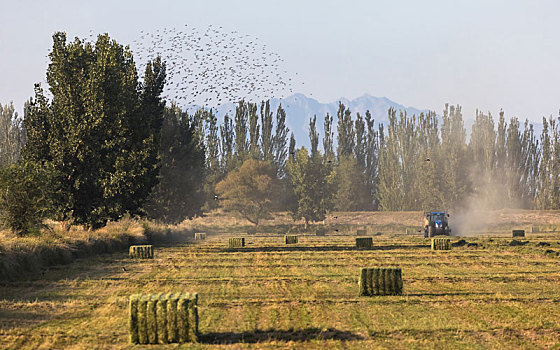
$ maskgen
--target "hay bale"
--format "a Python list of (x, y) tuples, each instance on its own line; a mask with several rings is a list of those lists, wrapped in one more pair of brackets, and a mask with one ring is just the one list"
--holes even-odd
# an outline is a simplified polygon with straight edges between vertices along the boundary
[(234, 238), (229, 238), (229, 248), (241, 248), (245, 246), (245, 238), (243, 237), (236, 237)]
[(129, 297), (129, 330), (131, 343), (138, 344), (158, 344), (192, 342), (197, 342), (198, 338), (198, 312), (197, 308), (198, 298), (198, 294), (184, 293), (172, 293), (166, 294), (158, 293), (160, 294), (144, 295), (136, 294)]
[(133, 245), (129, 247), (129, 256), (130, 258), (143, 259), (153, 259), (154, 255), (153, 254), (153, 246), (151, 245)]
[(401, 268), (391, 267), (389, 268), (361, 268), (359, 282), (359, 295), (362, 296), (385, 295), (402, 295), (403, 286)]
[(205, 240), (207, 237), (206, 233), (202, 232), (199, 232), (195, 233), (195, 237), (194, 235), (195, 240)]
[(367, 230), (365, 229), (358, 229), (357, 231), (357, 235), (360, 236), (360, 235), (363, 236), (367, 234)]
[(451, 246), (450, 239), (445, 237), (436, 237), (431, 239), (431, 249), (434, 250), (451, 250)]
[(284, 236), (285, 244), (297, 244), (298, 242), (298, 236), (296, 235), (286, 235)]
[(525, 230), (512, 230), (512, 237), (525, 237)]
[(372, 237), (357, 237), (356, 240), (356, 247), (359, 248), (372, 248), (373, 246), (373, 242)]

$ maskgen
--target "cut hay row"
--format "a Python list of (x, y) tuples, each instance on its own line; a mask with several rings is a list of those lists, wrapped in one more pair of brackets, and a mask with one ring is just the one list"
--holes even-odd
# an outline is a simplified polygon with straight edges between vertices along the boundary
[(153, 246), (151, 245), (134, 245), (129, 247), (129, 256), (130, 258), (143, 259), (153, 259), (154, 255), (153, 254)]
[(234, 238), (229, 238), (229, 240), (228, 244), (229, 248), (241, 248), (245, 246), (245, 238), (243, 237), (236, 237)]
[(298, 236), (296, 235), (285, 235), (284, 238), (285, 244), (297, 244), (298, 242)]
[(373, 242), (372, 237), (357, 237), (356, 240), (356, 247), (359, 248), (372, 248), (373, 246)]
[(359, 287), (359, 295), (362, 296), (385, 295), (401, 295), (403, 287), (401, 268), (396, 268), (392, 267), (390, 268), (361, 268), (360, 272)]
[(206, 233), (200, 232), (195, 233), (195, 237), (194, 235), (195, 240), (205, 240), (207, 237)]
[(525, 230), (512, 230), (512, 237), (525, 237)]
[(129, 331), (131, 343), (138, 344), (163, 344), (172, 343), (195, 342), (198, 340), (198, 314), (197, 305), (198, 297), (197, 293), (172, 293), (164, 294), (160, 293), (158, 294), (139, 294), (131, 295), (129, 299)]
[(434, 250), (450, 250), (451, 246), (450, 239), (445, 237), (436, 237), (431, 239), (431, 249)]

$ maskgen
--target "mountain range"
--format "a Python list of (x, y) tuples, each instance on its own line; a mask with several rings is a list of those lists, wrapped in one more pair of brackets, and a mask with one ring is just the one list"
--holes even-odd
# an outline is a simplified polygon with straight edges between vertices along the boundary
[[(376, 125), (387, 123), (387, 112), (390, 107), (407, 112), (408, 115), (419, 114), (428, 111), (410, 107), (406, 107), (385, 97), (376, 97), (366, 94), (352, 100), (345, 98), (340, 98), (335, 101), (327, 103), (322, 103), (301, 93), (297, 93), (281, 99), (274, 98), (270, 100), (271, 108), (274, 113), (275, 118), (277, 107), (281, 104), (286, 112), (286, 124), (295, 137), (298, 148), (302, 145), (309, 147), (309, 120), (314, 115), (318, 116), (316, 125), (322, 140), (324, 119), (327, 113), (333, 117), (333, 122), (336, 131), (337, 117), (337, 112), (340, 101), (350, 110), (354, 119), (357, 112), (363, 116), (367, 110), (369, 110)], [(235, 114), (235, 103), (227, 103), (214, 108), (219, 122), (221, 123), (226, 112), (232, 118)], [(198, 106), (192, 106), (187, 109), (190, 114), (199, 108)]]

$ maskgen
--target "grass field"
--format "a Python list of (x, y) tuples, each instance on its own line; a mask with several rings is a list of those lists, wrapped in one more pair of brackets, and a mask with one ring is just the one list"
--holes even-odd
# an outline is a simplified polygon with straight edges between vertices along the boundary
[[(560, 348), (560, 233), (530, 234), (518, 240), (522, 245), (511, 246), (512, 238), (499, 234), (464, 238), (468, 244), (453, 247), (452, 251), (431, 251), (429, 241), (418, 236), (387, 233), (373, 237), (374, 246), (371, 250), (355, 249), (355, 236), (342, 234), (322, 236), (299, 235), (299, 243), (285, 246), (283, 234), (245, 235), (246, 248), (227, 249), (228, 238), (237, 234), (210, 234), (206, 240), (166, 246), (155, 246), (153, 260), (131, 260), (125, 252), (78, 260), (72, 264), (51, 268), (44, 274), (31, 275), (25, 280), (2, 283), (0, 289), (0, 348), (135, 348), (128, 342), (127, 311), (128, 296), (132, 294), (182, 291), (199, 293), (200, 344), (182, 344), (181, 348), (391, 348)], [(402, 296), (358, 297), (359, 267), (397, 266), (402, 268), (404, 291)], [(161, 348), (178, 348), (177, 343)]]

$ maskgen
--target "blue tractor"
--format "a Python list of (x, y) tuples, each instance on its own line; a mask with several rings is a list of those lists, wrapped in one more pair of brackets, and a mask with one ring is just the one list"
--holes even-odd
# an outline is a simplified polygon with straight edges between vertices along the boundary
[(451, 231), (449, 227), (448, 220), (449, 215), (445, 212), (425, 212), (424, 227), (424, 237), (429, 238), (433, 237), (437, 235), (445, 235), (449, 236)]

